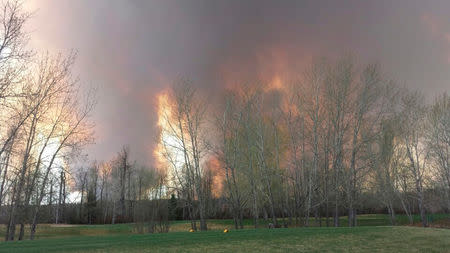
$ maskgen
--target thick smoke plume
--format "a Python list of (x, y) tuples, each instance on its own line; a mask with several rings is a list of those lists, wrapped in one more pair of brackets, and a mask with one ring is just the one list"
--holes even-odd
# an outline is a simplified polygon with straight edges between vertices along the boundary
[(284, 1), (280, 3), (271, 1), (111, 1), (38, 0), (27, 2), (27, 8), (36, 12), (28, 30), (33, 33), (31, 45), (37, 48), (62, 51), (76, 49), (79, 53), (76, 70), (82, 81), (99, 86), (101, 91), (95, 118), (97, 125), (97, 143), (89, 152), (93, 158), (108, 159), (127, 143), (138, 160), (153, 165), (155, 161), (152, 154), (158, 134), (156, 110), (157, 104), (156, 95), (180, 78), (189, 78), (204, 92), (212, 96), (225, 87), (259, 80), (277, 85), (294, 80), (299, 76), (306, 63), (317, 57), (336, 57), (348, 53), (356, 54), (361, 61), (378, 61), (391, 76), (411, 88), (422, 88), (432, 95), (449, 90), (450, 70), (450, 20), (446, 12), (450, 7), (448, 1), (351, 1)]

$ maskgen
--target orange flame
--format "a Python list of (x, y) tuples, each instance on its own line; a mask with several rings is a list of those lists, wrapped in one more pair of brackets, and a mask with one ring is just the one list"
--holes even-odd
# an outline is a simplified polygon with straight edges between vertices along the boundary
[(168, 168), (170, 165), (167, 160), (167, 156), (177, 156), (176, 151), (176, 146), (177, 142), (174, 136), (170, 132), (171, 129), (170, 124), (170, 120), (172, 117), (172, 110), (170, 104), (170, 99), (168, 93), (165, 91), (157, 95), (157, 106), (158, 120), (157, 125), (160, 131), (158, 143), (154, 152), (154, 156), (156, 159), (158, 167), (163, 168)]

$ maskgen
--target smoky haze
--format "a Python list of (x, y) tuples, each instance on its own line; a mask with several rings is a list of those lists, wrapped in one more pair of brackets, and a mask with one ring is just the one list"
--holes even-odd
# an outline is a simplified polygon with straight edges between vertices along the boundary
[(349, 52), (356, 54), (359, 61), (375, 61), (380, 63), (386, 73), (401, 84), (424, 91), (429, 97), (450, 90), (450, 1), (395, 1), (176, 1), (123, 1), (101, 0), (96, 1), (46, 0), (35, 0), (26, 3), (27, 9), (36, 11), (27, 28), (32, 33), (30, 46), (42, 50), (66, 52), (74, 48), (79, 52), (75, 71), (83, 83), (99, 86), (99, 99), (95, 114), (97, 142), (87, 150), (91, 159), (109, 160), (123, 145), (128, 145), (137, 160), (150, 165), (154, 164), (152, 153), (158, 133), (155, 107), (156, 95), (181, 77), (191, 79), (202, 91), (214, 94), (229, 84), (249, 80), (271, 79), (277, 76), (293, 78), (302, 71), (303, 66), (316, 57), (336, 57)]

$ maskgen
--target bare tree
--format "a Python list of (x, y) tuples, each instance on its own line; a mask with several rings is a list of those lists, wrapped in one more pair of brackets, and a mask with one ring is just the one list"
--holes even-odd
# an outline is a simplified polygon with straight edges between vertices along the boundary
[(402, 98), (402, 113), (401, 119), (402, 132), (400, 137), (402, 142), (402, 145), (404, 149), (405, 157), (408, 161), (407, 168), (410, 172), (414, 181), (420, 215), (422, 223), (424, 227), (428, 226), (428, 221), (426, 216), (425, 197), (424, 191), (425, 187), (426, 169), (428, 165), (429, 157), (429, 152), (426, 148), (424, 136), (425, 126), (425, 120), (427, 109), (424, 103), (422, 95), (416, 92), (414, 93), (406, 93)]
[(29, 19), (31, 14), (24, 11), (23, 9), (22, 2), (18, 0), (12, 0), (8, 1), (3, 1), (0, 7), (0, 89), (0, 106), (4, 106), (8, 104), (8, 98), (17, 97), (21, 95), (21, 90), (19, 86), (21, 85), (21, 73), (25, 72), (27, 60), (33, 54), (25, 48), (28, 41), (28, 37), (24, 30), (24, 26)]
[(450, 210), (450, 97), (445, 93), (437, 98), (431, 107), (428, 114), (427, 139), (426, 143), (430, 154), (432, 165), (439, 176), (437, 179), (439, 187), (442, 188), (444, 195), (447, 199), (447, 209)]
[(221, 149), (219, 157), (223, 157), (222, 162), (225, 172), (225, 178), (227, 194), (230, 203), (231, 203), (234, 222), (236, 229), (243, 228), (243, 204), (244, 202), (241, 189), (238, 185), (238, 169), (241, 168), (242, 159), (240, 153), (242, 142), (240, 137), (242, 130), (241, 126), (242, 112), (237, 108), (235, 95), (233, 93), (229, 93), (226, 98), (225, 104), (225, 108), (221, 122), (218, 124), (223, 137)]
[[(186, 192), (187, 202), (190, 212), (192, 223), (192, 228), (196, 229), (194, 218), (195, 209), (198, 207), (198, 213), (200, 220), (200, 230), (207, 230), (206, 215), (206, 203), (207, 193), (202, 184), (205, 171), (203, 164), (203, 159), (206, 154), (205, 142), (202, 138), (202, 133), (204, 125), (205, 110), (206, 106), (202, 101), (197, 92), (191, 83), (187, 81), (182, 81), (174, 86), (169, 95), (169, 100), (166, 106), (170, 114), (166, 112), (164, 116), (166, 120), (162, 127), (163, 135), (162, 141), (164, 148), (163, 155), (172, 168), (172, 172), (182, 191)], [(193, 206), (194, 200), (197, 200), (198, 205)]]

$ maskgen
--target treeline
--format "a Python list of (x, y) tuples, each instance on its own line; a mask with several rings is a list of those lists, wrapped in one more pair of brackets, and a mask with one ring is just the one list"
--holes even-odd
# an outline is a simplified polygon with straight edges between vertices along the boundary
[(89, 116), (96, 102), (92, 92), (82, 93), (77, 79), (70, 74), (76, 55), (71, 52), (67, 57), (61, 54), (39, 53), (29, 50), (27, 46), (28, 34), (24, 32), (24, 25), (31, 15), (23, 10), (21, 1), (4, 1), (0, 7), (0, 172), (0, 213), (5, 214), (6, 232), (5, 240), (25, 239), (25, 224), (31, 225), (29, 238), (34, 239), (37, 223), (42, 213), (42, 205), (49, 203), (61, 205), (64, 200), (61, 196), (67, 194), (66, 185), (67, 165), (72, 157), (85, 145), (93, 141), (92, 126)]
[[(168, 217), (167, 205), (167, 201), (162, 199), (167, 197), (166, 179), (163, 173), (157, 170), (138, 165), (136, 162), (131, 162), (129, 149), (125, 147), (113, 159), (108, 162), (99, 163), (95, 162), (90, 166), (86, 168), (79, 168), (74, 170), (75, 178), (73, 179), (74, 185), (73, 191), (77, 192), (79, 196), (79, 204), (74, 205), (79, 209), (76, 213), (79, 217), (69, 216), (69, 222), (94, 224), (97, 223), (109, 223), (111, 224), (129, 222), (167, 221)], [(149, 226), (154, 230), (153, 224)]]
[(352, 57), (343, 57), (335, 61), (323, 59), (313, 62), (303, 71), (299, 81), (276, 88), (270, 84), (258, 83), (231, 88), (224, 93), (220, 109), (208, 110), (207, 98), (189, 82), (181, 81), (168, 92), (166, 102), (160, 111), (161, 140), (160, 155), (168, 170), (168, 186), (179, 194), (190, 208), (192, 228), (196, 229), (196, 219), (200, 219), (200, 229), (206, 230), (211, 193), (220, 186), (211, 179), (219, 176), (224, 184), (219, 195), (226, 198), (237, 228), (243, 228), (243, 219), (250, 208), (255, 228), (260, 218), (266, 215), (277, 227), (280, 218), (286, 219), (286, 223), (308, 226), (311, 217), (324, 217), (328, 226), (339, 226), (339, 216), (348, 215), (348, 226), (357, 226), (357, 214), (367, 210), (367, 196), (373, 197), (390, 215), (391, 224), (396, 224), (396, 212), (400, 211), (406, 214), (412, 223), (412, 213), (419, 212), (423, 226), (428, 226), (427, 213), (433, 210), (449, 212), (450, 208), (450, 169), (449, 165), (450, 135), (450, 98), (446, 93), (439, 96), (429, 105), (422, 94), (398, 86), (392, 81), (386, 78), (378, 64), (358, 65)]

